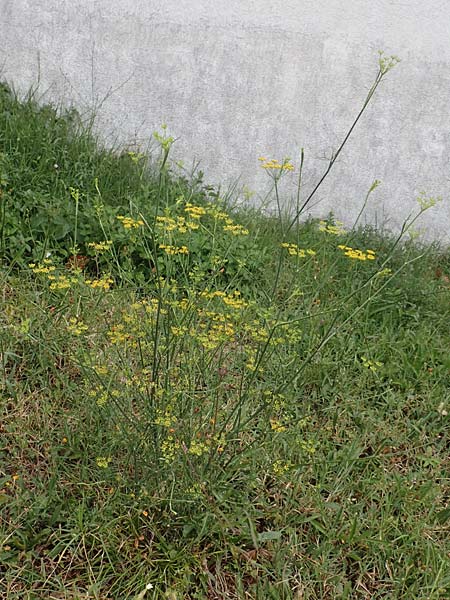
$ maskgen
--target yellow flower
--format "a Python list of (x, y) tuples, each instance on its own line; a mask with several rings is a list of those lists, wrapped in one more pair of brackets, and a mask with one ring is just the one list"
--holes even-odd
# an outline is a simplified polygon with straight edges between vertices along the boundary
[(312, 440), (305, 440), (303, 439), (299, 441), (299, 443), (300, 449), (307, 453), (311, 455), (315, 453), (316, 451), (316, 445), (314, 441)]
[(170, 245), (161, 244), (160, 243), (159, 248), (163, 250), (170, 256), (174, 255), (185, 254), (185, 255), (189, 254), (189, 249), (184, 245), (179, 247)]
[(176, 231), (183, 234), (189, 231), (197, 230), (199, 227), (199, 223), (191, 220), (187, 220), (182, 216), (177, 216), (176, 219), (169, 216), (156, 216), (156, 226), (161, 229), (164, 229), (164, 231), (169, 232)]
[(79, 336), (86, 332), (89, 328), (82, 321), (75, 317), (73, 317), (69, 319), (69, 323), (67, 327), (67, 330), (74, 335)]
[(165, 462), (169, 463), (175, 460), (176, 455), (180, 448), (180, 442), (170, 435), (161, 443), (161, 453), (163, 458)]
[(311, 256), (317, 255), (315, 251), (311, 249), (306, 249), (300, 248), (296, 245), (298, 244), (284, 242), (280, 246), (286, 249), (290, 256), (297, 256), (301, 258), (305, 258), (307, 254)]
[(189, 333), (189, 329), (185, 326), (180, 327), (172, 326), (171, 327), (171, 334), (177, 337), (181, 337), (185, 336)]
[(234, 225), (231, 224), (223, 226), (223, 230), (226, 232), (230, 232), (234, 235), (247, 235), (249, 234), (249, 230), (244, 228), (242, 225), (236, 224)]
[(111, 329), (107, 334), (112, 344), (121, 344), (131, 340), (132, 336), (127, 332), (126, 332), (123, 324), (119, 323), (111, 328)]
[(285, 462), (281, 460), (276, 460), (272, 465), (272, 470), (275, 476), (281, 476), (291, 469), (293, 466), (293, 463), (289, 462), (291, 461)]
[(208, 452), (209, 448), (209, 446), (205, 443), (200, 441), (194, 440), (193, 440), (190, 445), (188, 451), (189, 454), (196, 456), (201, 456), (207, 452)]
[(273, 417), (270, 421), (271, 429), (276, 432), (279, 433), (286, 431), (287, 428), (277, 419)]
[(294, 171), (294, 165), (289, 161), (291, 159), (285, 158), (282, 163), (275, 159), (271, 159), (269, 160), (261, 156), (258, 160), (261, 162), (261, 167), (267, 170)]
[(54, 276), (56, 275), (48, 275), (48, 280), (52, 282), (49, 286), (51, 290), (59, 291), (66, 290), (70, 288), (72, 284), (78, 284), (79, 280), (75, 277), (68, 277), (64, 275)]
[(374, 361), (369, 359), (365, 356), (361, 356), (361, 361), (364, 367), (374, 372), (378, 370), (379, 367), (383, 366), (383, 363), (379, 361)]
[(216, 220), (222, 220), (226, 222), (228, 224), (232, 223), (232, 221), (227, 213), (223, 211), (219, 210), (217, 206), (210, 203), (207, 207), (207, 213), (211, 216)]
[(100, 242), (91, 242), (86, 245), (99, 253), (104, 252), (110, 249), (112, 245), (112, 240), (106, 240), (108, 241)]
[(109, 277), (108, 275), (104, 275), (102, 278), (94, 280), (85, 280), (86, 285), (87, 285), (95, 289), (98, 289), (109, 290), (112, 283), (114, 283), (114, 280)]
[(244, 308), (248, 306), (247, 302), (240, 298), (241, 293), (237, 290), (230, 294), (227, 293), (220, 290), (210, 291), (207, 289), (200, 293), (200, 297), (207, 298), (207, 299), (220, 298), (225, 305), (235, 309), (240, 309)]
[(186, 203), (184, 210), (187, 214), (188, 213), (191, 218), (195, 219), (199, 219), (204, 215), (207, 213), (206, 209), (202, 207), (193, 205), (190, 203)]
[(122, 224), (125, 229), (139, 228), (140, 227), (144, 225), (144, 221), (140, 219), (136, 220), (130, 217), (126, 217), (121, 215), (116, 217)]
[(365, 251), (358, 249), (354, 249), (350, 247), (343, 245), (338, 245), (337, 247), (344, 252), (344, 255), (350, 258), (363, 261), (368, 260), (375, 260), (375, 252), (369, 249)]
[(46, 274), (51, 273), (51, 272), (56, 270), (55, 266), (51, 264), (53, 262), (49, 259), (44, 259), (42, 263), (34, 264), (36, 263), (29, 263), (28, 267), (32, 269), (34, 273), (39, 274)]
[(177, 418), (173, 415), (169, 409), (164, 412), (158, 409), (157, 411), (157, 415), (154, 421), (154, 424), (164, 427), (169, 428), (177, 422)]

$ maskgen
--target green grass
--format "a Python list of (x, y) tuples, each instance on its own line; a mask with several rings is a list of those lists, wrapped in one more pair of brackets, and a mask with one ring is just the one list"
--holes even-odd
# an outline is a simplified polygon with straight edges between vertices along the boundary
[[(198, 178), (183, 177), (172, 170), (169, 153), (173, 141), (164, 130), (155, 137), (160, 154), (152, 159), (124, 151), (102, 149), (77, 115), (16, 98), (5, 85), (0, 92), (0, 172), (2, 201), (0, 473), (0, 597), (7, 599), (140, 599), (148, 583), (145, 599), (365, 599), (443, 600), (450, 596), (448, 413), (450, 409), (450, 371), (448, 318), (450, 261), (448, 250), (402, 241), (366, 228), (344, 231), (329, 215), (326, 226), (310, 219), (289, 229), (289, 217), (272, 218), (255, 209), (237, 208)], [(296, 174), (280, 168), (268, 171), (273, 183)], [(361, 249), (360, 260), (344, 248)]]

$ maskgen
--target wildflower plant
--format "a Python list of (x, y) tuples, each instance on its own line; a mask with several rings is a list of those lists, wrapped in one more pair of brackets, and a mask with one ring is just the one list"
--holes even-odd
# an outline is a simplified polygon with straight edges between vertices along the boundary
[[(153, 292), (131, 302), (125, 310), (113, 317), (104, 333), (102, 354), (107, 363), (114, 364), (114, 382), (102, 383), (101, 370), (85, 367), (88, 381), (96, 381), (96, 403), (102, 417), (120, 423), (124, 415), (133, 413), (132, 426), (120, 427), (145, 465), (152, 465), (155, 477), (162, 473), (183, 473), (187, 469), (211, 480), (232, 460), (237, 446), (251, 448), (274, 435), (291, 435), (294, 430), (291, 423), (298, 411), (274, 406), (265, 392), (268, 382), (279, 379), (279, 363), (288, 368), (284, 380), (275, 386), (276, 397), (298, 390), (301, 375), (322, 349), (383, 290), (387, 282), (372, 286), (372, 280), (391, 273), (386, 269), (390, 254), (380, 258), (372, 248), (361, 249), (348, 245), (352, 235), (332, 219), (319, 221), (318, 230), (325, 235), (328, 251), (334, 247), (335, 265), (339, 262), (339, 252), (350, 262), (374, 263), (360, 287), (347, 296), (322, 300), (320, 283), (299, 293), (288, 282), (294, 272), (313, 275), (313, 281), (327, 276), (326, 257), (320, 248), (282, 240), (277, 261), (275, 286), (271, 292), (255, 301), (254, 292), (249, 296), (237, 286), (245, 280), (244, 271), (256, 272), (245, 262), (244, 251), (258, 240), (253, 237), (248, 246), (242, 246), (249, 234), (249, 226), (238, 221), (221, 202), (193, 201), (181, 193), (174, 204), (157, 204), (153, 215), (140, 212), (116, 215), (125, 233), (115, 241), (116, 254), (146, 256)], [(261, 166), (273, 176), (279, 212), (280, 228), (288, 237), (290, 224), (284, 229), (277, 185), (279, 177), (295, 169), (289, 158), (281, 162), (260, 157)], [(106, 292), (117, 285), (111, 271), (84, 278), (83, 285)], [(160, 186), (164, 185), (173, 138), (156, 136), (162, 152)], [(314, 332), (315, 314), (327, 311), (334, 315), (328, 330)], [(88, 247), (96, 254), (107, 254), (115, 245), (105, 235), (105, 240), (89, 242)], [(79, 337), (84, 331), (84, 323), (75, 319), (69, 323), (69, 330)], [(314, 443), (303, 439), (298, 446), (308, 455), (313, 455)], [(380, 365), (378, 361), (361, 359), (363, 365), (374, 372)]]
[[(380, 258), (372, 248), (361, 249), (348, 245), (352, 235), (333, 219), (319, 221), (318, 231), (336, 240), (333, 262), (319, 248), (300, 243), (297, 226), (296, 242), (289, 238), (294, 220), (285, 224), (277, 185), (280, 178), (294, 171), (294, 165), (288, 157), (282, 160), (260, 158), (261, 167), (272, 177), (284, 240), (280, 242), (272, 291), (262, 290), (257, 300), (244, 284), (249, 273), (254, 278), (258, 267), (247, 260), (260, 252), (257, 235), (249, 236), (251, 225), (239, 221), (218, 197), (214, 202), (182, 192), (172, 204), (164, 202), (170, 167), (169, 154), (175, 139), (164, 131), (153, 135), (161, 149), (156, 206), (147, 214), (131, 201), (128, 212), (116, 214), (114, 220), (104, 221), (103, 194), (96, 181), (96, 209), (103, 238), (84, 242), (96, 265), (68, 276), (49, 259), (29, 265), (35, 275), (47, 279), (49, 290), (83, 300), (93, 294), (103, 295), (120, 290), (120, 281), (138, 281), (145, 293), (128, 304), (127, 309), (110, 315), (98, 342), (103, 364), (114, 365), (112, 380), (109, 367), (100, 369), (95, 355), (86, 363), (86, 344), (78, 344), (80, 362), (86, 375), (87, 394), (92, 394), (101, 416), (120, 424), (125, 415), (133, 414), (132, 422), (119, 428), (148, 465), (159, 465), (154, 474), (193, 468), (199, 477), (213, 477), (232, 457), (237, 444), (251, 448), (269, 436), (289, 433), (294, 414), (273, 405), (264, 392), (273, 380), (279, 380), (279, 363), (289, 367), (289, 375), (275, 386), (275, 397), (297, 390), (301, 375), (325, 345), (380, 293), (390, 279), (373, 286), (371, 280), (387, 273), (389, 255)], [(364, 282), (348, 296), (322, 297), (323, 283), (339, 261), (339, 251), (350, 261), (373, 263)], [(69, 318), (67, 332), (78, 338), (89, 335), (89, 328), (78, 315)], [(77, 209), (73, 253), (78, 252), (78, 212), (81, 198), (84, 202), (88, 195), (78, 188), (69, 189)], [(335, 316), (327, 330), (313, 333), (315, 321), (323, 310)], [(314, 285), (299, 292), (290, 282), (300, 272), (313, 278)], [(383, 63), (371, 94), (390, 65)], [(368, 360), (362, 363), (373, 371), (379, 364)], [(299, 171), (303, 168), (304, 156), (302, 151)], [(141, 270), (131, 273), (136, 262)], [(334, 249), (327, 237), (328, 252)]]
[[(294, 413), (273, 406), (266, 395), (261, 393), (269, 381), (279, 379), (278, 363), (288, 365), (290, 373), (275, 389), (276, 394), (292, 393), (298, 387), (301, 375), (325, 346), (383, 290), (387, 282), (374, 286), (371, 280), (387, 273), (388, 254), (380, 259), (372, 248), (361, 249), (348, 245), (351, 236), (338, 221), (324, 219), (318, 223), (318, 231), (335, 239), (334, 260), (329, 266), (320, 248), (282, 240), (276, 266), (276, 278), (273, 291), (257, 301), (236, 286), (245, 280), (244, 240), (249, 236), (249, 226), (238, 222), (220, 201), (194, 203), (182, 193), (172, 205), (158, 204), (152, 216), (141, 212), (117, 216), (127, 237), (123, 238), (125, 255), (132, 246), (141, 257), (147, 257), (154, 294), (131, 303), (126, 312), (115, 316), (105, 333), (103, 352), (115, 366), (115, 382), (100, 386), (96, 403), (102, 412), (117, 420), (133, 411), (133, 428), (125, 427), (127, 439), (134, 435), (132, 446), (148, 464), (159, 465), (153, 473), (182, 473), (186, 469), (194, 470), (198, 477), (214, 478), (234, 455), (236, 444), (250, 448), (273, 435), (290, 435)], [(319, 282), (339, 262), (339, 251), (348, 261), (374, 263), (360, 287), (347, 296), (334, 295), (321, 299), (321, 283), (298, 294), (287, 281), (299, 268)], [(289, 158), (280, 162), (260, 157), (261, 167), (272, 174), (282, 222), (277, 183), (279, 177), (295, 169)], [(162, 155), (160, 185), (164, 185), (173, 138), (154, 136), (161, 146)], [(85, 285), (108, 291), (116, 282), (107, 273), (83, 280)], [(322, 310), (334, 315), (330, 327), (321, 333), (313, 332), (316, 317)], [(109, 239), (89, 245), (96, 252), (106, 252), (112, 247)], [(303, 440), (299, 447), (311, 455), (315, 444)], [(376, 361), (360, 360), (372, 372), (381, 365)], [(78, 334), (82, 327), (75, 321), (71, 327)], [(234, 383), (229, 384), (221, 373), (226, 373)], [(238, 266), (234, 272), (229, 268), (234, 260)], [(283, 232), (288, 237), (291, 224)], [(103, 379), (96, 370), (95, 379)], [(254, 236), (249, 245), (258, 241)]]
[[(448, 413), (442, 393), (447, 367), (441, 347), (445, 328), (434, 323), (424, 334), (429, 302), (444, 302), (443, 282), (433, 280), (422, 297), (415, 282), (407, 292), (399, 283), (418, 267), (422, 252), (402, 251), (401, 240), (432, 201), (422, 195), (417, 215), (408, 219), (399, 235), (387, 241), (374, 233), (345, 225), (330, 215), (320, 220), (299, 221), (313, 195), (303, 198), (302, 175), (305, 159), (303, 150), (298, 160), (259, 159), (270, 178), (279, 214), (274, 218), (235, 208), (218, 192), (175, 177), (169, 155), (175, 140), (164, 127), (153, 137), (160, 150), (156, 173), (145, 175), (142, 165), (148, 161), (138, 153), (122, 153), (116, 160), (129, 171), (134, 191), (108, 185), (108, 178), (73, 182), (72, 190), (64, 189), (72, 228), (64, 243), (45, 246), (42, 238), (20, 274), (29, 301), (25, 309), (17, 300), (17, 280), (5, 285), (2, 301), (1, 361), (4, 392), (12, 397), (25, 389), (24, 419), (34, 398), (55, 394), (57, 415), (51, 425), (51, 442), (38, 446), (39, 466), (47, 460), (52, 484), (45, 487), (57, 507), (38, 501), (39, 528), (44, 517), (51, 523), (40, 539), (24, 530), (31, 511), (28, 505), (8, 535), (15, 543), (48, 550), (38, 569), (51, 569), (45, 576), (46, 593), (53, 570), (89, 560), (103, 573), (108, 564), (130, 563), (138, 575), (128, 583), (125, 576), (103, 578), (115, 588), (97, 592), (122, 597), (154, 597), (222, 595), (217, 582), (237, 581), (229, 597), (291, 597), (293, 589), (300, 590), (298, 557), (301, 553), (301, 569), (336, 585), (319, 590), (324, 597), (356, 592), (363, 575), (350, 570), (368, 556), (368, 576), (359, 588), (366, 593), (376, 570), (388, 596), (395, 585), (404, 597), (408, 579), (390, 575), (408, 553), (396, 546), (408, 536), (391, 529), (404, 501), (413, 514), (414, 550), (427, 561), (439, 540), (428, 546), (414, 522), (423, 513), (430, 528), (430, 473), (441, 478), (445, 444), (436, 435)], [(0, 502), (19, 503), (19, 490), (29, 504), (31, 484), (15, 465), (0, 480)], [(295, 215), (284, 212), (278, 186), (280, 177), (299, 177)], [(414, 445), (408, 460), (413, 460), (430, 438), (434, 450), (412, 466), (395, 462)], [(394, 61), (383, 58), (363, 110)], [(385, 477), (386, 499), (403, 485), (392, 510), (380, 502), (379, 480)], [(384, 512), (389, 515), (383, 535), (393, 540), (387, 553), (375, 528)], [(432, 590), (438, 578), (423, 570), (419, 592)], [(90, 539), (86, 518), (104, 522)], [(417, 344), (416, 335), (432, 335), (433, 343)], [(315, 188), (328, 175), (342, 144)], [(380, 183), (375, 181), (369, 189), (365, 203)], [(21, 446), (16, 464), (28, 457)], [(429, 394), (433, 409), (421, 408)], [(330, 573), (343, 562), (346, 573)], [(110, 198), (122, 189), (116, 206)], [(188, 548), (189, 559), (181, 556), (180, 548)], [(398, 347), (400, 336), (409, 352)], [(405, 419), (415, 424), (402, 430)], [(46, 542), (51, 527), (57, 532)], [(387, 407), (381, 419), (376, 410)]]

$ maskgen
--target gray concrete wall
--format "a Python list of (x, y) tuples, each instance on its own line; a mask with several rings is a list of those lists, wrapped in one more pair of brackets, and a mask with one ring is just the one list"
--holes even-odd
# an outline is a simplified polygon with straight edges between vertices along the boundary
[[(449, 0), (243, 0), (176, 0), (0, 0), (0, 61), (2, 76), (23, 92), (39, 80), (39, 91), (49, 98), (71, 102), (83, 110), (97, 107), (101, 131), (124, 142), (137, 139), (145, 145), (154, 130), (164, 121), (177, 139), (175, 155), (189, 163), (198, 158), (208, 181), (227, 183), (239, 177), (241, 183), (262, 194), (270, 183), (256, 161), (259, 155), (278, 158), (289, 156), (296, 162), (300, 147), (306, 148), (305, 185), (309, 190), (325, 165), (324, 158), (338, 145), (359, 108), (376, 73), (379, 48), (399, 56), (403, 61), (388, 75), (316, 200), (315, 214), (323, 215), (331, 210), (346, 223), (352, 223), (374, 178), (383, 180), (368, 206), (367, 219), (396, 229), (415, 206), (419, 191), (442, 196), (444, 201), (422, 218), (424, 237), (450, 241), (450, 8)], [(290, 198), (288, 175), (285, 182), (285, 202)]]

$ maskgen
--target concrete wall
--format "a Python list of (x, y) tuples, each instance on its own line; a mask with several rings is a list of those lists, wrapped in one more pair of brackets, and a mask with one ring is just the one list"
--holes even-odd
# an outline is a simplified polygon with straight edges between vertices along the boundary
[[(240, 182), (262, 194), (270, 182), (258, 165), (257, 156), (297, 158), (300, 147), (306, 148), (305, 185), (309, 189), (326, 164), (323, 159), (338, 145), (359, 108), (376, 73), (379, 48), (399, 56), (403, 61), (389, 74), (317, 199), (315, 215), (332, 211), (347, 224), (352, 222), (373, 179), (383, 180), (369, 204), (367, 219), (396, 229), (416, 204), (415, 199), (421, 190), (444, 197), (444, 201), (424, 217), (421, 224), (426, 237), (450, 241), (450, 2), (444, 0), (237, 0), (41, 0), (0, 0), (0, 75), (22, 91), (39, 80), (39, 90), (47, 97), (73, 103), (81, 109), (98, 108), (102, 132), (124, 141), (137, 139), (145, 144), (162, 122), (168, 123), (170, 132), (177, 137), (176, 155), (188, 164), (198, 158), (209, 182), (229, 182), (240, 176)], [(291, 192), (286, 178), (285, 201)]]

